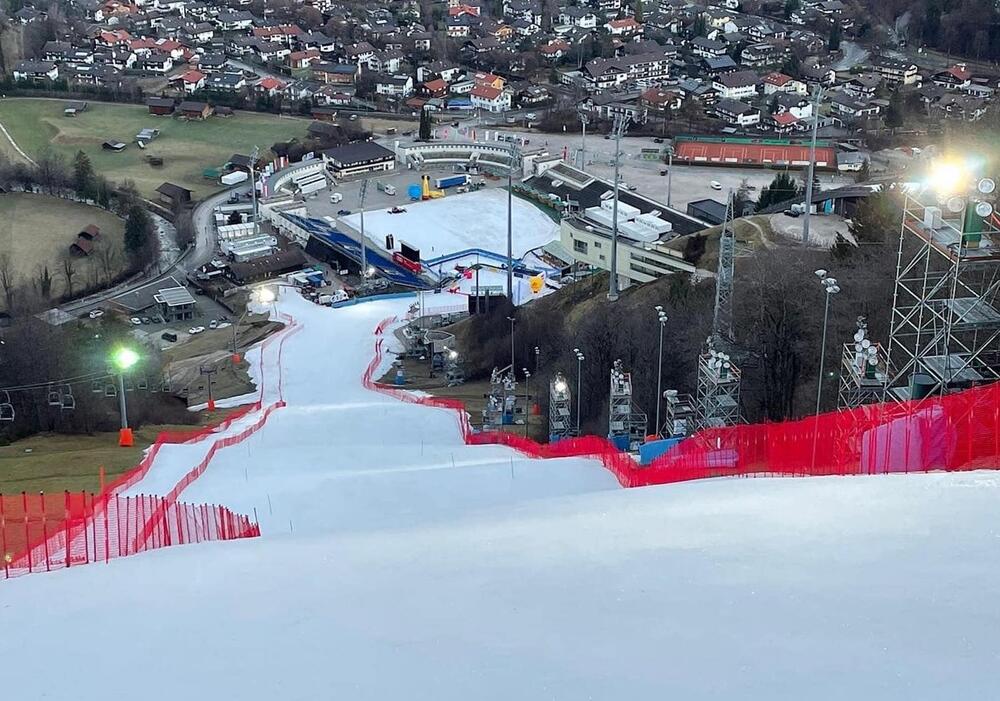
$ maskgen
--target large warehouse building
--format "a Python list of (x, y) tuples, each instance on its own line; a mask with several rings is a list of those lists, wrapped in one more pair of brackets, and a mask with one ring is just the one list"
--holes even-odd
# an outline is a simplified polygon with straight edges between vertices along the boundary
[(395, 154), (390, 150), (374, 142), (358, 142), (325, 150), (322, 154), (328, 169), (336, 178), (343, 179), (373, 173), (385, 172), (393, 170), (395, 166)]
[[(694, 165), (707, 165), (778, 168), (806, 168), (809, 162), (809, 145), (807, 141), (745, 137), (722, 137), (680, 136), (675, 139), (673, 162)], [(837, 170), (836, 149), (827, 141), (818, 141), (816, 149), (816, 168), (824, 170)]]

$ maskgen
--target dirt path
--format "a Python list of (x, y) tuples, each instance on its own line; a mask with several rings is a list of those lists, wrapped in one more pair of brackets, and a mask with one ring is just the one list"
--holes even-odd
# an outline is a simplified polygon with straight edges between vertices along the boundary
[(14, 140), (4, 125), (0, 122), (0, 131), (17, 154), (26, 162), (32, 165), (37, 165), (35, 161), (26, 154)]

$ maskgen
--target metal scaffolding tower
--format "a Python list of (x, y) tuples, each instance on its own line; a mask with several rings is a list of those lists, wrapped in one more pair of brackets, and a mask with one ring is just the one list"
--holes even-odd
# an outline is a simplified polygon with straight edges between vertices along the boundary
[(733, 196), (730, 192), (727, 202), (725, 217), (720, 235), (720, 240), (712, 332), (710, 347), (716, 350), (722, 350), (731, 346), (734, 339), (733, 328), (733, 295), (734, 263), (736, 255), (735, 235), (732, 224), (733, 212)]
[(680, 393), (676, 390), (670, 389), (663, 392), (666, 405), (666, 416), (662, 434), (671, 438), (680, 438), (689, 435), (695, 428), (697, 416), (697, 408), (693, 397), (689, 394)]
[(928, 203), (929, 196), (905, 197), (899, 246), (889, 345), (889, 379), (886, 396), (897, 400), (918, 399), (1000, 378), (1000, 312), (997, 308), (1000, 279), (1000, 221), (990, 200), (996, 187), (993, 181), (984, 177), (973, 192), (947, 198), (943, 207)]
[(575, 429), (571, 414), (571, 392), (567, 381), (561, 373), (557, 373), (550, 382), (549, 387), (549, 442), (553, 442), (575, 435)]
[(517, 399), (516, 394), (517, 383), (510, 365), (502, 369), (494, 369), (491, 374), (490, 391), (486, 398), (486, 404), (482, 413), (484, 430), (498, 430), (504, 425), (513, 425)]
[(731, 361), (729, 355), (713, 350), (699, 356), (697, 396), (697, 415), (698, 425), (700, 429), (715, 428), (737, 424), (740, 420), (739, 400), (741, 379), (741, 372)]
[(841, 379), (838, 397), (838, 408), (852, 408), (882, 400), (888, 380), (887, 358), (885, 351), (880, 344), (868, 338), (867, 319), (863, 316), (859, 316), (855, 333), (852, 342), (844, 344), (843, 348), (841, 368)]
[(611, 135), (615, 142), (612, 223), (612, 233), (610, 266), (609, 287), (608, 297), (609, 301), (615, 301), (619, 298), (617, 245), (619, 230), (619, 221), (618, 217), (619, 207), (620, 179), (619, 173), (621, 157), (621, 139), (631, 118), (623, 112), (617, 112), (614, 117)]
[(635, 407), (632, 400), (632, 389), (631, 374), (624, 371), (621, 360), (615, 360), (610, 375), (609, 433), (608, 438), (621, 449), (636, 450), (645, 440), (647, 428), (647, 416)]

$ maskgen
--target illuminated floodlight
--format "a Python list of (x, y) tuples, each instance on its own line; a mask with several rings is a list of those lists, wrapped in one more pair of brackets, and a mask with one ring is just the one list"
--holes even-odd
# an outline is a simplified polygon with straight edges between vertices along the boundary
[(256, 294), (258, 302), (265, 304), (273, 302), (276, 297), (275, 292), (271, 288), (263, 287), (258, 289)]
[(139, 354), (131, 348), (124, 347), (118, 349), (113, 353), (112, 358), (113, 363), (119, 370), (124, 371), (128, 370), (138, 362), (140, 358)]
[(952, 160), (943, 160), (932, 165), (928, 174), (927, 185), (939, 194), (944, 195), (954, 194), (964, 189), (968, 183), (968, 172), (962, 163)]
[(988, 202), (982, 201), (976, 202), (975, 211), (979, 217), (984, 218), (989, 217), (993, 213), (993, 209), (992, 205)]
[(557, 392), (561, 393), (565, 392), (568, 388), (567, 382), (560, 380), (555, 382), (554, 387)]
[(996, 188), (996, 184), (994, 180), (990, 178), (981, 178), (977, 184), (977, 190), (982, 194), (990, 194), (994, 192)]

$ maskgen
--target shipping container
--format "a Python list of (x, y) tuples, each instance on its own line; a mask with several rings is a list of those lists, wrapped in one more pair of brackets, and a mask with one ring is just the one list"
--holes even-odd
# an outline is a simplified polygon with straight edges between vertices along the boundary
[(248, 174), (243, 171), (235, 171), (221, 176), (220, 181), (222, 185), (235, 185), (244, 182), (248, 179)]
[(469, 177), (466, 173), (461, 175), (455, 175), (438, 178), (435, 181), (437, 189), (444, 189), (452, 187), (465, 185), (468, 183)]

